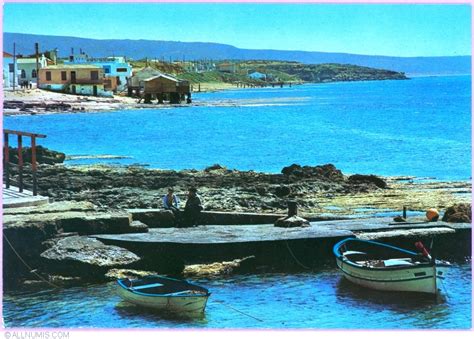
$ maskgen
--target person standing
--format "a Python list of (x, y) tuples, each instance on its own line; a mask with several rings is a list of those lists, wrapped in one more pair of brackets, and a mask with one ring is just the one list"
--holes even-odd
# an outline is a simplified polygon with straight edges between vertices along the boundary
[(194, 187), (190, 187), (188, 194), (188, 198), (185, 205), (184, 212), (184, 220), (185, 226), (198, 226), (200, 220), (201, 212), (203, 208), (201, 200), (197, 193), (197, 189)]

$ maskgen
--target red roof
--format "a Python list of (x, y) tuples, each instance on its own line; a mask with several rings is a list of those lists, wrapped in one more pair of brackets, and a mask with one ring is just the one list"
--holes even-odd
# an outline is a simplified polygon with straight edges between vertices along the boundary
[(8, 58), (13, 57), (13, 55), (9, 53), (5, 52), (3, 52), (3, 56), (4, 58)]

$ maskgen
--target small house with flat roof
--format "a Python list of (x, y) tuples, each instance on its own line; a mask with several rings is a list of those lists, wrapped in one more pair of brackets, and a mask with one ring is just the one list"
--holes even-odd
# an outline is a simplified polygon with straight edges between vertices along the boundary
[[(22, 83), (26, 82), (27, 83), (31, 82), (36, 85), (37, 83), (37, 66), (35, 57), (17, 57), (18, 79), (18, 83)], [(43, 68), (52, 63), (52, 61), (47, 58), (42, 54), (38, 59), (38, 67), (39, 69)]]
[(127, 81), (132, 75), (132, 66), (126, 61), (125, 57), (115, 57), (93, 58), (84, 53), (69, 56), (69, 60), (63, 63), (67, 65), (79, 65), (83, 64), (94, 65), (102, 67), (104, 71), (104, 74), (112, 91), (124, 91), (127, 87)]
[(55, 91), (73, 94), (112, 97), (113, 93), (107, 85), (103, 69), (101, 66), (82, 64), (78, 65), (58, 65), (48, 66), (41, 69), (39, 71), (40, 88)]

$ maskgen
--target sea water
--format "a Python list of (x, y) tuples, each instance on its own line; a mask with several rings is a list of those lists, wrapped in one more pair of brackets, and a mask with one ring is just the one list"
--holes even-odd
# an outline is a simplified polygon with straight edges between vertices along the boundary
[(423, 77), (400, 81), (378, 81), (311, 84), (280, 88), (264, 88), (223, 91), (211, 93), (193, 93), (194, 106), (116, 111), (112, 112), (65, 114), (11, 116), (4, 118), (4, 128), (47, 134), (47, 138), (38, 142), (43, 146), (72, 155), (98, 156), (103, 155), (123, 156), (125, 159), (84, 159), (67, 162), (71, 164), (98, 163), (139, 164), (162, 169), (200, 169), (218, 163), (229, 168), (279, 173), (283, 167), (295, 163), (303, 165), (316, 165), (332, 163), (346, 174), (355, 173), (385, 175), (402, 175), (447, 180), (469, 180), (471, 176), (471, 76), (452, 76), (448, 77)]
[(380, 292), (363, 288), (348, 282), (335, 267), (290, 274), (276, 273), (241, 275), (192, 281), (208, 288), (211, 293), (205, 313), (201, 316), (187, 317), (160, 313), (147, 310), (121, 300), (115, 290), (115, 282), (35, 292), (6, 292), (3, 301), (5, 327), (121, 328), (223, 328), (227, 329), (256, 328), (359, 329), (467, 329), (471, 327), (472, 310), (471, 289), (471, 261), (455, 263), (448, 273), (442, 288), (445, 298), (437, 300), (429, 295)]
[[(114, 155), (127, 158), (106, 160), (92, 159), (69, 161), (69, 165), (103, 162), (122, 165), (136, 163), (164, 169), (202, 168), (217, 163), (231, 168), (279, 173), (282, 167), (294, 163), (305, 165), (334, 164), (345, 173), (371, 173), (381, 175), (404, 175), (443, 180), (470, 180), (471, 173), (471, 78), (467, 76), (414, 78), (406, 81), (383, 81), (313, 84), (281, 88), (249, 89), (210, 93), (193, 93), (196, 106), (89, 113), (12, 116), (3, 118), (5, 128), (48, 134), (40, 143), (44, 146), (71, 155), (101, 156)], [(177, 317), (149, 312), (120, 300), (112, 283), (39, 291), (6, 291), (2, 307), (6, 327), (58, 327), (173, 328), (268, 328), (369, 329), (434, 328), (465, 329), (471, 327), (471, 261), (455, 264), (448, 274), (443, 290), (447, 293), (444, 301), (413, 295), (390, 294), (363, 289), (345, 281), (334, 267), (309, 272), (291, 273), (266, 273), (196, 280), (212, 292), (205, 314), (197, 318)]]

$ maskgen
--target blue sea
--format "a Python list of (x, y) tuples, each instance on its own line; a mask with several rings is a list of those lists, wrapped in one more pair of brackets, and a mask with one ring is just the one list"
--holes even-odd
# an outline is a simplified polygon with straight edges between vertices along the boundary
[(201, 169), (216, 163), (232, 169), (261, 171), (279, 173), (283, 167), (295, 163), (303, 165), (316, 165), (332, 163), (346, 174), (357, 173), (366, 174), (415, 176), (437, 180), (469, 180), (471, 176), (471, 76), (451, 76), (447, 77), (421, 77), (403, 81), (378, 81), (313, 84), (279, 88), (240, 89), (209, 93), (193, 93), (193, 99), (197, 106), (90, 113), (12, 116), (3, 118), (5, 128), (29, 131), (46, 134), (47, 138), (40, 142), (43, 146), (72, 155), (111, 155), (127, 157), (123, 159), (87, 159), (68, 161), (69, 164), (97, 163), (138, 164), (161, 169)]
[(195, 317), (174, 316), (167, 314), (151, 312), (121, 300), (115, 290), (115, 283), (103, 284), (33, 292), (7, 292), (4, 296), (4, 318), (6, 327), (121, 328), (160, 328), (183, 329), (188, 328), (253, 329), (257, 328), (276, 329), (465, 329), (471, 328), (472, 311), (471, 288), (471, 261), (455, 263), (448, 273), (442, 289), (444, 297), (437, 300), (431, 296), (411, 294), (382, 292), (364, 289), (345, 280), (335, 268), (328, 268), (315, 271), (286, 274), (276, 273), (241, 275), (192, 281), (208, 288), (211, 293), (204, 315)]
[[(332, 163), (345, 173), (415, 176), (432, 180), (469, 180), (471, 176), (471, 76), (466, 76), (414, 78), (406, 81), (388, 81), (311, 84), (281, 88), (248, 89), (209, 93), (193, 93), (195, 106), (93, 113), (12, 116), (4, 118), (4, 128), (47, 134), (47, 138), (40, 141), (43, 146), (72, 155), (113, 155), (127, 158), (105, 160), (91, 159), (68, 161), (69, 165), (101, 162), (119, 164), (140, 164), (163, 169), (201, 169), (216, 163), (232, 168), (279, 173), (283, 167), (291, 164), (312, 165)], [(113, 283), (51, 290), (6, 292), (3, 301), (3, 314), (6, 327), (73, 327), (174, 328), (302, 328), (325, 329), (466, 329), (471, 327), (472, 309), (471, 260), (454, 265), (446, 279), (446, 300), (437, 302), (431, 298), (383, 293), (362, 289), (345, 281), (333, 266), (312, 272), (251, 274), (195, 281), (211, 289), (212, 294), (204, 316), (199, 318), (178, 318), (147, 312), (120, 300), (115, 292)]]

